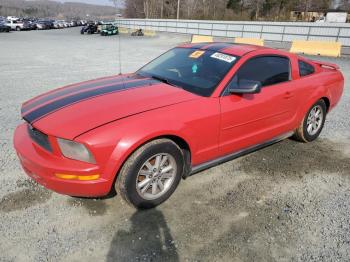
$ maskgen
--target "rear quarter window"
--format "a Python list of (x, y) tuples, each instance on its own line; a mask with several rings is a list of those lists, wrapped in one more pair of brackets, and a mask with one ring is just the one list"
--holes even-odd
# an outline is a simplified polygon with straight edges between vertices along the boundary
[(315, 68), (310, 64), (306, 62), (300, 60), (298, 61), (299, 67), (299, 74), (301, 77), (313, 74), (315, 72)]

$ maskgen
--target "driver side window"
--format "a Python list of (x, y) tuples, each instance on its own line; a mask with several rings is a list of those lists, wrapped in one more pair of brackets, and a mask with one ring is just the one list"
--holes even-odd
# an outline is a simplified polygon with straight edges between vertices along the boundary
[(290, 62), (288, 58), (280, 56), (261, 56), (250, 59), (246, 62), (240, 67), (235, 75), (232, 79), (229, 84), (229, 88), (234, 88), (239, 86), (239, 82), (243, 80), (256, 81), (261, 83), (262, 87), (276, 84), (288, 81), (290, 80)]

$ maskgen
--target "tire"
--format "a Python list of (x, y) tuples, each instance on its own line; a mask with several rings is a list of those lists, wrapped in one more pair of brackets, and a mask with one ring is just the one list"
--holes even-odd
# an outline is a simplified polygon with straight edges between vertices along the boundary
[(325, 100), (320, 99), (322, 100), (317, 101), (308, 111), (304, 117), (302, 122), (296, 131), (295, 130), (294, 138), (299, 141), (304, 142), (311, 142), (318, 138), (323, 128), (326, 117), (327, 111), (327, 107), (324, 101)]
[[(184, 158), (181, 150), (177, 144), (168, 139), (157, 139), (144, 145), (135, 151), (127, 160), (124, 164), (119, 173), (115, 184), (115, 188), (118, 194), (129, 204), (137, 208), (142, 209), (152, 208), (160, 204), (169, 198), (178, 186), (184, 171)], [(141, 186), (141, 182), (143, 182), (144, 186)], [(161, 185), (163, 185), (163, 189), (161, 189)], [(164, 172), (166, 168), (168, 171)], [(153, 190), (155, 187), (155, 193)]]
[(16, 27), (16, 31), (21, 31), (21, 28), (20, 27)]

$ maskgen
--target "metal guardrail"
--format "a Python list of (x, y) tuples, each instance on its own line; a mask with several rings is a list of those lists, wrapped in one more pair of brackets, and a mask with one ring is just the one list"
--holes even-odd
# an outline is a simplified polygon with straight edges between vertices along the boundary
[(295, 40), (312, 40), (337, 41), (341, 42), (343, 46), (350, 46), (350, 24), (344, 23), (311, 23), (289, 22), (243, 22), (221, 21), (193, 20), (152, 19), (118, 19), (116, 22), (119, 26), (136, 29), (137, 28), (152, 30), (163, 32), (172, 32), (190, 34), (210, 35), (216, 37), (233, 37), (256, 38), (262, 38), (268, 41), (274, 41), (289, 42)]

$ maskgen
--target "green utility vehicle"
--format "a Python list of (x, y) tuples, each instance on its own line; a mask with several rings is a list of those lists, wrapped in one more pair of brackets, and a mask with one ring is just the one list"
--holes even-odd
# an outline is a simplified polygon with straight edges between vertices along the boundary
[(120, 32), (118, 32), (118, 27), (113, 25), (114, 24), (104, 24), (103, 26), (102, 24), (101, 31), (101, 36), (116, 35)]

